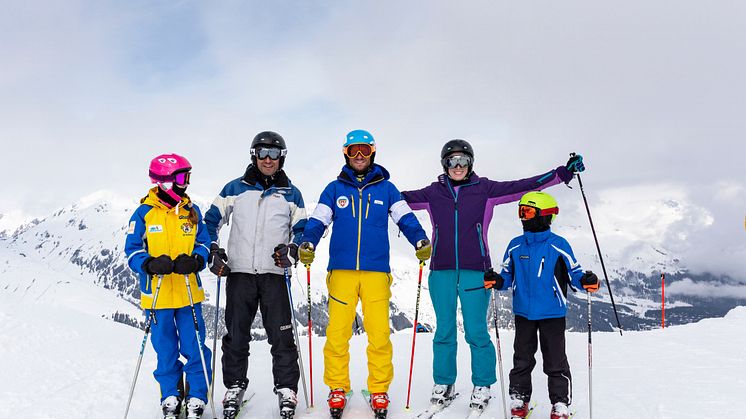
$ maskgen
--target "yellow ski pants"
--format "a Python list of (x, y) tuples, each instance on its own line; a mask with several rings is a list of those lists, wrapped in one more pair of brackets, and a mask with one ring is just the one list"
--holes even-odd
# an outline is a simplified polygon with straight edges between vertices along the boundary
[(355, 319), (358, 300), (362, 301), (363, 323), (368, 339), (367, 353), (368, 365), (368, 390), (373, 393), (386, 392), (393, 378), (393, 365), (392, 361), (393, 349), (390, 339), (389, 316), (389, 302), (391, 295), (390, 287), (392, 278), (390, 273), (366, 271), (344, 270), (333, 270), (327, 274), (327, 285), (329, 293), (329, 320), (326, 332), (327, 337), (324, 349), (324, 381), (331, 389), (342, 388), (347, 392), (351, 390), (349, 372), (350, 348), (349, 341), (352, 335), (352, 326)]

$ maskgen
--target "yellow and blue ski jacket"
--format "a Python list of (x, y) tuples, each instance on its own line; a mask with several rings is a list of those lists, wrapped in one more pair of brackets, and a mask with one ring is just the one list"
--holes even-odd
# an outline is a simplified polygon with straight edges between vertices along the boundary
[[(151, 276), (144, 271), (143, 264), (149, 257), (157, 257), (165, 254), (173, 259), (182, 254), (192, 255), (200, 254), (206, 262), (208, 256), (210, 239), (202, 219), (202, 214), (186, 195), (176, 207), (170, 209), (161, 202), (156, 195), (157, 187), (151, 189), (131, 218), (126, 236), (125, 249), (129, 267), (140, 276), (141, 305), (143, 309), (150, 309), (158, 279), (157, 276)], [(178, 308), (189, 306), (189, 298), (184, 275), (173, 273), (164, 276), (156, 303), (155, 309)], [(194, 304), (204, 301), (204, 291), (198, 274), (189, 274), (190, 287)], [(191, 213), (192, 209), (196, 214), (196, 223)]]
[(311, 242), (315, 247), (328, 225), (333, 224), (329, 253), (328, 271), (339, 269), (384, 272), (390, 272), (389, 257), (388, 221), (389, 217), (397, 224), (401, 231), (414, 247), (419, 240), (427, 238), (426, 233), (396, 187), (389, 180), (389, 173), (381, 165), (373, 164), (371, 169), (362, 180), (358, 180), (351, 168), (344, 166), (338, 178), (327, 186), (322, 193), (317, 206), (306, 224), (303, 234), (303, 241)]

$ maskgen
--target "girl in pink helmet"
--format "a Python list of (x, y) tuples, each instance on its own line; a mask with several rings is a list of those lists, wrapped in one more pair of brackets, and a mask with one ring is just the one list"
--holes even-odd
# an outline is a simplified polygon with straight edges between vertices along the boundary
[[(162, 154), (151, 160), (149, 173), (151, 181), (156, 184), (141, 201), (141, 205), (131, 217), (126, 239), (125, 250), (130, 268), (140, 276), (141, 305), (149, 319), (152, 330), (151, 341), (157, 356), (157, 367), (153, 374), (160, 385), (162, 410), (165, 418), (178, 417), (186, 400), (186, 417), (190, 419), (200, 418), (208, 400), (211, 352), (205, 345), (205, 326), (202, 314), (202, 302), (205, 297), (198, 272), (205, 267), (210, 239), (197, 206), (192, 203), (186, 192), (190, 180), (191, 166), (186, 158), (175, 154)], [(186, 395), (182, 381), (184, 374), (189, 385)], [(186, 364), (179, 360), (180, 355), (186, 359)]]

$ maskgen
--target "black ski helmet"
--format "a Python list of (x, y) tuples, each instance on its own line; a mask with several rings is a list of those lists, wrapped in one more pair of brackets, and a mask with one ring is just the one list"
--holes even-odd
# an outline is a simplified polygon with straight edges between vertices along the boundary
[(473, 165), (473, 161), (475, 160), (474, 152), (472, 147), (467, 141), (460, 139), (454, 139), (447, 142), (443, 147), (441, 151), (441, 164), (446, 174), (448, 173), (448, 170), (446, 162), (446, 157), (451, 154), (458, 152), (462, 153), (470, 157), (472, 162), (468, 169), (468, 174), (467, 176), (471, 174)]
[[(263, 146), (277, 148), (287, 151), (286, 143), (283, 137), (277, 133), (272, 131), (264, 131), (257, 134), (251, 142), (251, 149)], [(286, 153), (283, 153), (279, 160), (279, 170), (283, 168)], [(256, 156), (252, 155), (251, 160), (256, 167), (257, 163)]]

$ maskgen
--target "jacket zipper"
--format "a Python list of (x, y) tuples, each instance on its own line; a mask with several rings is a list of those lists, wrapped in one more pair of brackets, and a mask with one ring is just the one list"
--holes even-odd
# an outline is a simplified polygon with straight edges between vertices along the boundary
[(481, 255), (484, 259), (485, 255), (485, 250), (482, 233), (482, 228), (481, 223), (477, 223), (477, 229), (478, 237), (480, 248)]
[(370, 206), (370, 201), (371, 195), (369, 192), (368, 196), (366, 210), (365, 214), (365, 218), (366, 220), (368, 219), (368, 215)]
[(362, 187), (359, 190), (359, 209), (358, 213), (361, 215), (358, 218), (358, 240), (357, 245), (356, 266), (356, 270), (360, 270), (360, 251), (361, 243), (362, 221)]
[(538, 272), (537, 277), (541, 277), (541, 276), (543, 269), (545, 259), (543, 256), (540, 263), (540, 266)]
[(354, 195), (352, 194), (350, 195), (351, 201), (352, 215), (354, 219), (355, 217), (355, 210), (354, 199)]

